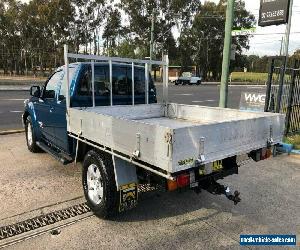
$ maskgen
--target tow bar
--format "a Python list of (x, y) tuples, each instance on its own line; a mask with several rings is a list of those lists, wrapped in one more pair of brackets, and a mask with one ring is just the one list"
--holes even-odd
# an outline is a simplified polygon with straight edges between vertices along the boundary
[(228, 199), (233, 201), (235, 205), (242, 200), (241, 199), (239, 196), (241, 194), (237, 190), (232, 194), (229, 187), (227, 186), (222, 185), (214, 180), (215, 179), (211, 178), (198, 185), (200, 186), (195, 190), (197, 193), (201, 192), (201, 189), (205, 190), (215, 195), (225, 195)]

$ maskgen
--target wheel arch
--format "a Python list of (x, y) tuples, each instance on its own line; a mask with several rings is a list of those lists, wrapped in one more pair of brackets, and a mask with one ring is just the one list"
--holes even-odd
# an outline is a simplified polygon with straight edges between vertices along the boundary
[(25, 128), (26, 124), (26, 121), (29, 116), (31, 117), (31, 121), (32, 123), (33, 129), (35, 133), (37, 141), (39, 141), (41, 137), (41, 133), (40, 128), (37, 121), (35, 111), (30, 108), (26, 108), (22, 116), (22, 121)]
[(27, 111), (26, 111), (23, 113), (22, 120), (23, 125), (25, 128), (27, 117), (31, 114)]

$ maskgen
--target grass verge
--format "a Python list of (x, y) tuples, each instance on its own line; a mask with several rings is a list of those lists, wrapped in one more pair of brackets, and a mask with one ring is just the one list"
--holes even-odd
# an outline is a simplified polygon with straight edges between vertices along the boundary
[(284, 138), (284, 142), (287, 143), (292, 144), (294, 147), (294, 149), (300, 150), (300, 135), (299, 133), (297, 134), (288, 136)]
[(245, 81), (246, 82), (255, 82), (264, 83), (266, 82), (268, 77), (268, 73), (264, 73), (250, 72), (232, 72), (231, 76), (231, 80), (233, 81), (237, 81), (241, 82)]

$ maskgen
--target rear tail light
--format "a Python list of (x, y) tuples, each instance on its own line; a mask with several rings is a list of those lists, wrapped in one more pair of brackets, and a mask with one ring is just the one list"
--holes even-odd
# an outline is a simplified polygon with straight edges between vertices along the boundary
[(261, 160), (263, 160), (271, 157), (272, 153), (272, 150), (269, 148), (263, 148), (261, 151)]
[(263, 160), (267, 158), (267, 150), (268, 149), (265, 148), (261, 149), (261, 155), (260, 159)]
[(177, 177), (177, 183), (178, 187), (184, 187), (189, 185), (190, 183), (190, 175), (186, 173), (184, 174), (182, 174)]
[(265, 160), (266, 159), (271, 157), (272, 153), (272, 148), (263, 148), (258, 150), (250, 152), (250, 157), (255, 161)]
[(168, 179), (167, 184), (168, 191), (173, 191), (177, 189), (178, 188), (177, 183), (177, 181), (176, 180), (172, 181), (174, 180), (169, 180)]
[(178, 189), (176, 188), (180, 188), (185, 187), (190, 185), (190, 174), (188, 173), (184, 173), (179, 175), (178, 175), (174, 181), (170, 180), (167, 181), (167, 187), (169, 191), (172, 191)]
[(267, 153), (267, 158), (270, 158), (272, 155), (272, 150), (273, 149), (269, 148), (268, 147), (267, 151), (266, 155)]

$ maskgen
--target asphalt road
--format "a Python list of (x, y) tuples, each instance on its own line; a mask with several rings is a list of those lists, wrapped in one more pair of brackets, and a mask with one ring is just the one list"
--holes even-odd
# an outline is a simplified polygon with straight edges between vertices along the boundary
[[(206, 106), (218, 106), (219, 94), (219, 86), (215, 85), (185, 86), (181, 86), (169, 85), (169, 100), (172, 102), (187, 104), (201, 105)], [(21, 115), (23, 111), (24, 104), (23, 101), (29, 97), (29, 91), (12, 90), (6, 91), (2, 90), (0, 93), (0, 131), (16, 129), (22, 128)], [(246, 91), (264, 91), (264, 87), (258, 86), (229, 86), (229, 97), (228, 108), (238, 108), (240, 100), (241, 92)], [(162, 86), (158, 84), (157, 89), (158, 97), (158, 101), (160, 101), (162, 92)]]
[(29, 91), (0, 91), (0, 131), (7, 130), (15, 129), (19, 129), (22, 128), (21, 116), (24, 108), (24, 100), (28, 98), (29, 96)]

